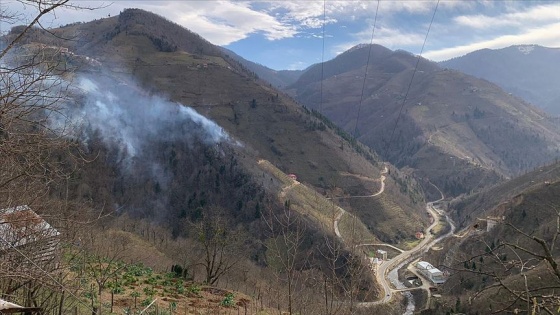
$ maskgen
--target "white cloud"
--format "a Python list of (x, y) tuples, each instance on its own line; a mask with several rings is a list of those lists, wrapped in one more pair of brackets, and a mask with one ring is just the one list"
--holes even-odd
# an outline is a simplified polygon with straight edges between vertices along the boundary
[(288, 65), (287, 70), (299, 70), (304, 69), (307, 65), (307, 64), (301, 61), (296, 61)]
[(532, 25), (550, 22), (559, 21), (560, 19), (560, 6), (557, 2), (552, 4), (540, 5), (529, 8), (515, 9), (515, 11), (497, 15), (483, 15), (479, 14), (475, 15), (463, 15), (453, 18), (454, 22), (461, 26), (464, 26), (476, 29), (485, 29), (495, 27), (505, 27), (509, 26), (520, 27), (524, 27), (528, 25)]
[(440, 25), (436, 36), (439, 48), (431, 49), (423, 55), (427, 58), (438, 61), (444, 60), (463, 55), (473, 51), (486, 48), (497, 49), (519, 44), (535, 44), (552, 47), (560, 47), (560, 3), (537, 4), (528, 7), (525, 3), (516, 2), (512, 3), (507, 3), (491, 4), (490, 13), (471, 15), (462, 15), (454, 17), (447, 25)]
[(550, 24), (544, 27), (530, 29), (522, 33), (513, 35), (503, 35), (492, 39), (480, 41), (465, 45), (461, 45), (453, 47), (429, 51), (424, 54), (425, 57), (436, 61), (440, 61), (463, 55), (473, 51), (486, 48), (497, 49), (507, 47), (512, 45), (527, 44), (536, 44), (551, 47), (560, 47), (560, 34), (558, 31), (560, 28), (560, 22)]
[[(368, 18), (372, 18), (375, 13), (377, 5), (376, 1), (325, 1), (320, 0), (310, 1), (302, 1), (293, 0), (289, 1), (270, 1), (266, 2), (271, 6), (266, 10), (282, 15), (284, 21), (289, 21), (299, 25), (317, 28), (322, 26), (324, 12), (326, 16), (326, 24), (339, 21), (350, 20), (359, 20)], [(400, 12), (415, 13), (425, 13), (430, 12), (434, 9), (436, 1), (381, 1), (378, 10), (384, 14), (389, 15)], [(452, 8), (472, 6), (470, 1), (455, 0), (453, 1), (443, 1), (440, 5), (444, 8)]]
[(215, 2), (171, 2), (164, 8), (160, 6), (154, 8), (154, 12), (167, 15), (172, 20), (198, 33), (205, 38), (218, 45), (226, 45), (244, 38), (254, 33), (262, 33), (268, 40), (275, 40), (284, 38), (293, 37), (297, 32), (294, 26), (279, 21), (274, 17), (266, 13), (253, 10), (247, 2), (240, 2), (223, 1)]
[[(73, 1), (76, 5), (96, 8), (101, 7), (98, 11), (61, 9), (43, 19), (42, 22), (45, 27), (53, 27), (78, 21), (87, 21), (118, 14), (126, 8), (139, 8), (150, 11), (163, 16), (199, 34), (213, 43), (219, 45), (226, 45), (247, 37), (255, 33), (261, 33), (269, 40), (274, 40), (292, 37), (298, 33), (295, 26), (280, 20), (266, 12), (253, 9), (250, 2), (244, 1), (156, 1), (119, 1), (103, 3), (95, 0)], [(11, 10), (21, 12), (23, 6), (14, 0), (3, 5)], [(21, 20), (21, 24), (30, 20), (35, 13), (28, 7), (24, 13), (26, 18)]]
[[(315, 50), (311, 42), (303, 43), (307, 39), (318, 37), (324, 21), (327, 25), (325, 37), (332, 38), (326, 42), (327, 55), (333, 56), (348, 49), (357, 44), (370, 42), (373, 20), (378, 2), (373, 0), (291, 0), (245, 1), (231, 0), (209, 1), (147, 0), (140, 1), (120, 0), (111, 3), (109, 7), (91, 11), (64, 10), (44, 20), (43, 26), (52, 27), (78, 21), (86, 21), (116, 15), (126, 8), (136, 7), (156, 13), (197, 33), (214, 44), (225, 45), (259, 34), (267, 40), (257, 39), (250, 44), (267, 46), (269, 41), (293, 38), (301, 44), (303, 54), (292, 60), (287, 58), (281, 42), (270, 53), (286, 60), (285, 66), (293, 65), (299, 69), (301, 60), (313, 61), (311, 55)], [(560, 3), (548, 1), (490, 1), (446, 0), (440, 2), (434, 23), (428, 39), (426, 57), (436, 60), (451, 58), (480, 48), (498, 48), (516, 44), (538, 44), (548, 46), (559, 46)], [(380, 0), (377, 24), (373, 42), (394, 49), (405, 49), (418, 54), (437, 0), (401, 1)], [(27, 21), (31, 16), (29, 8), (23, 12), (21, 3), (16, 0), (0, 0), (1, 6), (25, 13)], [(102, 6), (109, 3), (95, 0), (74, 0), (75, 4), (94, 7)], [(323, 4), (327, 18), (323, 19)]]
[[(377, 26), (372, 43), (381, 45), (391, 49), (399, 49), (405, 47), (417, 47), (421, 46), (424, 40), (425, 34), (421, 33), (413, 33), (399, 30), (399, 29), (387, 27), (381, 27)], [(370, 27), (369, 29), (365, 29), (360, 32), (352, 35), (356, 39), (340, 44), (339, 44), (332, 48), (337, 55), (347, 50), (356, 45), (364, 43), (370, 43), (372, 28)]]

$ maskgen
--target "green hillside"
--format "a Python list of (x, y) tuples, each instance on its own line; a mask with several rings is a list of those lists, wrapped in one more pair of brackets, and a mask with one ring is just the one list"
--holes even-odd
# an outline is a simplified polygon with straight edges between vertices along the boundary
[[(557, 126), (550, 117), (534, 107), (506, 93), (493, 84), (458, 72), (440, 68), (437, 64), (421, 59), (415, 72), (416, 57), (403, 51), (393, 51), (373, 45), (359, 118), (358, 111), (369, 46), (363, 45), (352, 49), (325, 63), (322, 79), (320, 65), (311, 66), (288, 90), (304, 105), (315, 110), (319, 110), (347, 132), (357, 132), (357, 138), (380, 154), (383, 158), (400, 167), (406, 166), (415, 169), (418, 177), (427, 177), (448, 195), (456, 195), (478, 190), (500, 181), (502, 177), (510, 177), (551, 161), (556, 157), (560, 138)], [(321, 78), (324, 102), (320, 104)]]
[[(164, 272), (167, 262), (189, 266), (193, 279), (213, 283), (216, 278), (209, 278), (209, 249), (219, 247), (220, 255), (233, 264), (216, 283), (224, 287), (244, 282), (245, 287), (236, 289), (260, 296), (260, 302), (284, 308), (293, 302), (301, 312), (318, 311), (324, 297), (315, 293), (317, 284), (309, 279), (328, 279), (335, 298), (343, 300), (349, 291), (355, 299), (372, 300), (379, 292), (365, 261), (347, 240), (350, 234), (358, 242), (384, 240), (395, 245), (413, 239), (414, 233), (427, 224), (422, 190), (415, 180), (391, 166), (381, 203), (375, 198), (365, 198), (357, 202), (340, 202), (328, 196), (352, 196), (356, 194), (373, 194), (380, 190), (382, 171), (386, 165), (372, 150), (357, 142), (323, 116), (303, 108), (289, 97), (259, 80), (242, 65), (200, 37), (154, 14), (139, 10), (126, 10), (119, 16), (45, 31), (35, 28), (23, 39), (21, 48), (30, 52), (47, 46), (53, 48), (52, 60), (58, 62), (57, 67), (66, 70), (64, 80), (78, 83), (87, 80), (102, 97), (91, 100), (91, 86), (71, 89), (61, 106), (76, 112), (103, 101), (102, 112), (119, 106), (114, 116), (99, 122), (85, 115), (86, 124), (67, 141), (73, 144), (71, 152), (59, 151), (49, 157), (58, 162), (66, 175), (49, 184), (48, 199), (60, 204), (66, 213), (96, 226), (99, 236), (119, 229), (131, 233), (153, 244), (164, 256), (147, 264)], [(216, 122), (230, 136), (209, 142), (202, 119), (176, 121), (184, 112), (181, 107), (172, 112), (160, 109), (161, 103), (167, 106), (186, 105)], [(344, 211), (340, 224), (342, 239), (334, 235), (333, 210)], [(295, 248), (278, 247), (282, 240), (290, 240), (294, 232), (297, 236)], [(337, 247), (336, 256), (328, 258), (324, 254), (330, 245)], [(295, 174), (299, 184), (293, 188), (287, 174)], [(82, 215), (80, 204), (88, 215), (98, 210), (97, 219)], [(68, 239), (64, 245), (73, 249), (79, 241)], [(132, 137), (118, 142), (120, 134), (133, 132)], [(335, 272), (328, 272), (329, 259), (337, 264)], [(103, 129), (105, 125), (119, 125), (108, 134)], [(139, 120), (129, 120), (126, 111), (139, 116)], [(278, 220), (288, 213), (290, 222)], [(286, 258), (297, 264), (281, 264)], [(56, 227), (65, 228), (65, 218)], [(134, 146), (134, 141), (142, 141), (142, 146)], [(297, 278), (297, 291), (291, 291)], [(15, 28), (9, 37), (18, 36)], [(77, 60), (86, 60), (79, 68)], [(42, 201), (34, 198), (34, 207)]]

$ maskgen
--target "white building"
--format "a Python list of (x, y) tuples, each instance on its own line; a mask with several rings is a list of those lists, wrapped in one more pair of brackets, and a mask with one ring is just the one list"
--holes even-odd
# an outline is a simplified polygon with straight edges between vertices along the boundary
[(424, 261), (419, 261), (416, 265), (417, 270), (425, 277), (429, 280), (435, 284), (443, 284), (445, 281), (445, 279), (442, 272), (438, 269), (434, 267), (429, 263)]
[(380, 249), (376, 251), (378, 252), (377, 253), (381, 256), (382, 260), (386, 261), (387, 259), (387, 251), (385, 251)]

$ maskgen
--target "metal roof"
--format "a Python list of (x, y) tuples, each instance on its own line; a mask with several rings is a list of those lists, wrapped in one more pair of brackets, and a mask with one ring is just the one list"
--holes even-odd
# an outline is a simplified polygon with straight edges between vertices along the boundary
[(435, 268), (429, 263), (424, 261), (420, 261), (417, 263), (417, 267), (418, 266), (423, 269), (429, 270)]
[[(60, 233), (47, 222), (26, 205), (14, 207), (0, 210), (0, 236), (3, 240), (0, 244), (0, 250), (4, 250), (13, 247), (19, 247), (31, 243), (60, 235)], [(7, 241), (10, 245), (6, 244)]]
[(0, 299), (0, 313), (3, 314), (19, 313), (26, 312), (40, 312), (42, 308), (29, 307), (25, 307)]

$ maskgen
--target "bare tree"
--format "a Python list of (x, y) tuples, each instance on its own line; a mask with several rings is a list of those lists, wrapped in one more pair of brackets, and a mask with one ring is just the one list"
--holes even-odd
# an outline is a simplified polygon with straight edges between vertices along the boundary
[(371, 299), (375, 292), (374, 291), (376, 287), (374, 283), (373, 275), (370, 269), (370, 266), (365, 254), (359, 245), (363, 242), (362, 237), (358, 232), (357, 225), (357, 218), (352, 215), (349, 231), (345, 234), (348, 236), (344, 238), (344, 248), (339, 249), (339, 256), (337, 260), (338, 271), (337, 276), (339, 284), (343, 291), (345, 303), (343, 304), (348, 307), (345, 313), (354, 314), (358, 311), (357, 306), (358, 301)]
[[(50, 199), (49, 189), (55, 181), (65, 178), (69, 169), (65, 165), (74, 144), (66, 139), (66, 127), (64, 117), (59, 115), (59, 105), (66, 99), (69, 82), (63, 78), (65, 70), (60, 66), (61, 56), (60, 49), (26, 41), (27, 36), (41, 25), (41, 18), (59, 8), (74, 7), (68, 0), (20, 0), (27, 13), (36, 12), (28, 24), (13, 28), (11, 32), (2, 37), (0, 50), (0, 208), (13, 208), (17, 206), (47, 204)], [(41, 306), (45, 311), (63, 313), (65, 294), (72, 294), (73, 289), (69, 285), (64, 263), (56, 250), (45, 255), (45, 248), (57, 247), (50, 243), (52, 235), (18, 235), (12, 241), (6, 231), (29, 231), (42, 218), (7, 215), (2, 213), (0, 240), (0, 289), (3, 294), (22, 301), (26, 305)], [(10, 12), (6, 7), (2, 7), (0, 13), (3, 22), (17, 23), (24, 16), (17, 12)], [(52, 123), (55, 115), (58, 123), (55, 127)], [(59, 208), (60, 204), (52, 212), (62, 213)], [(11, 229), (3, 228), (12, 225)]]
[(342, 310), (344, 304), (339, 301), (342, 298), (339, 293), (342, 287), (342, 283), (341, 279), (346, 269), (346, 263), (343, 258), (344, 252), (341, 242), (338, 241), (334, 235), (325, 235), (324, 239), (324, 243), (320, 250), (321, 255), (326, 264), (324, 271), (323, 282), (322, 286), (324, 301), (324, 314), (329, 315), (339, 314)]
[(237, 264), (238, 260), (235, 253), (237, 238), (235, 234), (226, 223), (219, 215), (214, 215), (206, 213), (202, 221), (197, 224), (197, 239), (199, 244), (202, 248), (203, 259), (202, 264), (205, 270), (205, 282), (209, 284), (215, 284), (222, 276), (228, 272)]
[(93, 281), (97, 286), (97, 294), (98, 304), (93, 303), (95, 295), (94, 292), (90, 292), (93, 307), (92, 314), (102, 314), (103, 310), (101, 296), (108, 282), (123, 270), (127, 266), (124, 262), (126, 250), (126, 245), (110, 235), (106, 235), (99, 231), (90, 230), (81, 236), (80, 252), (75, 258), (78, 266), (79, 265), (81, 270), (80, 273), (84, 275), (86, 280)]
[[(460, 262), (461, 267), (447, 266), (460, 276), (462, 284), (468, 280), (467, 286), (475, 288), (475, 292), (469, 299), (468, 303), (478, 303), (487, 304), (492, 313), (511, 312), (515, 314), (556, 314), (560, 306), (560, 297), (557, 292), (560, 288), (560, 268), (557, 261), (559, 252), (556, 242), (560, 231), (560, 208), (555, 204), (531, 204), (539, 210), (539, 214), (549, 220), (528, 232), (526, 226), (522, 227), (521, 221), (508, 218), (504, 221), (499, 223), (495, 228), (505, 238), (499, 240), (489, 239), (483, 236), (478, 239), (484, 249)], [(525, 218), (525, 208), (515, 216)], [(464, 279), (465, 275), (471, 274), (474, 278)]]
[(308, 260), (310, 254), (303, 251), (304, 236), (305, 232), (302, 220), (298, 214), (290, 208), (290, 200), (286, 200), (283, 209), (280, 213), (275, 213), (271, 209), (262, 217), (268, 228), (271, 234), (267, 247), (271, 258), (274, 256), (275, 266), (278, 271), (277, 276), (281, 282), (286, 284), (286, 296), (288, 304), (288, 313), (291, 314), (295, 313), (294, 304), (299, 283), (300, 270)]
[[(65, 178), (73, 164), (71, 152), (77, 147), (68, 137), (71, 126), (59, 109), (70, 97), (71, 76), (65, 66), (63, 48), (58, 46), (50, 46), (30, 40), (33, 34), (42, 27), (40, 20), (46, 15), (65, 8), (86, 9), (72, 4), (67, 0), (18, 0), (26, 9), (26, 13), (36, 11), (35, 15), (28, 24), (15, 27), (0, 40), (0, 157), (3, 161), (0, 165), (0, 205), (6, 207), (32, 203), (38, 200), (44, 201), (45, 194), (55, 180)], [(24, 17), (20, 12), (9, 12), (7, 8), (2, 8), (0, 15), (4, 21), (15, 23)], [(41, 40), (55, 36), (51, 31), (43, 29)], [(60, 38), (56, 38), (60, 42), (65, 42)]]

